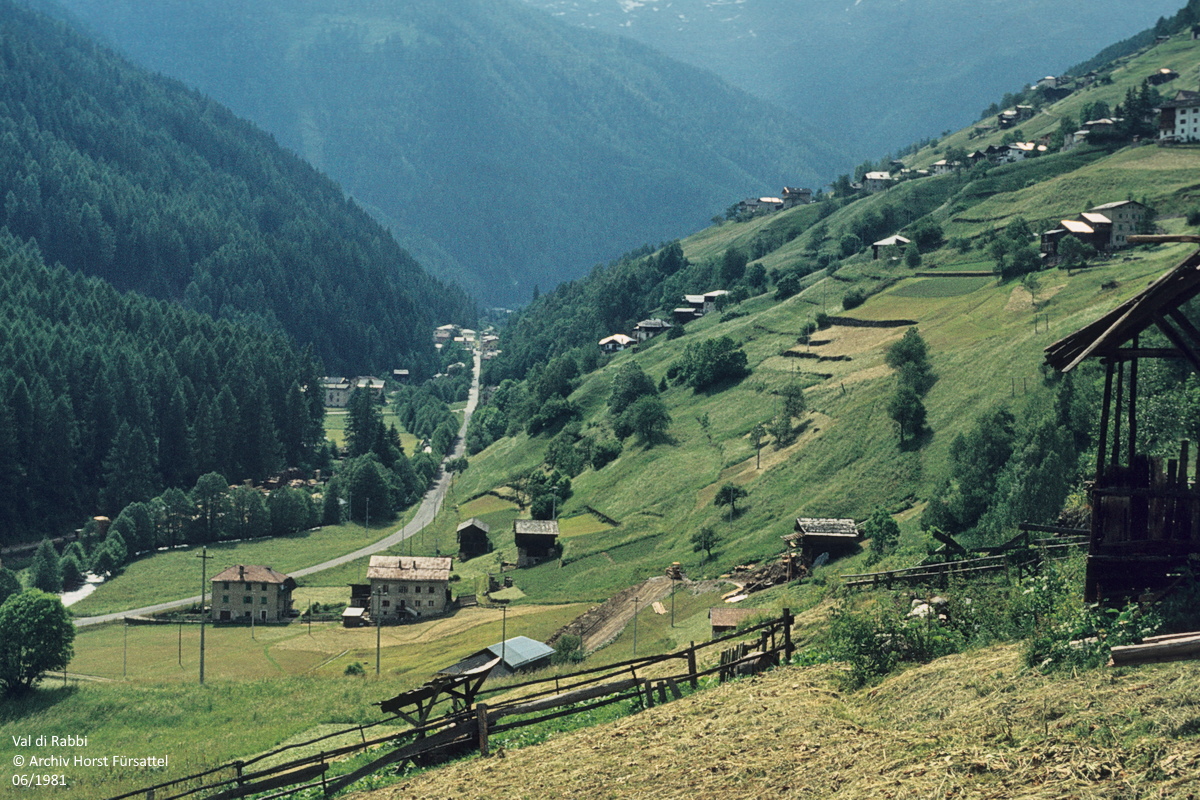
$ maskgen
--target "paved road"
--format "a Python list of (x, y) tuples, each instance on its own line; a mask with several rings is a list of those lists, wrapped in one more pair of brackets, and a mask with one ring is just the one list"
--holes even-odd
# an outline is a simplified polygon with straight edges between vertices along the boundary
[[(290, 572), (290, 577), (299, 578), (353, 561), (388, 549), (418, 533), (435, 518), (440, 510), (451, 481), (452, 474), (442, 471), (432, 487), (426, 493), (412, 520), (386, 537), (369, 546), (313, 566)], [(148, 615), (183, 606), (198, 604), (201, 596), (191, 597), (120, 612), (76, 619), (74, 624), (78, 627), (116, 621), (128, 616)], [(465, 453), (465, 434), (468, 422), (476, 407), (479, 399), (481, 360), (480, 352), (476, 351), (474, 358), (474, 377), (456, 442), (448, 458), (459, 457)]]

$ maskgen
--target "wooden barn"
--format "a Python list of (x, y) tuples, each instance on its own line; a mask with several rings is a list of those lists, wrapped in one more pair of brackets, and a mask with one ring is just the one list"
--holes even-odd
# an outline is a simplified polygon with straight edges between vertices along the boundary
[(736, 632), (738, 625), (745, 620), (763, 613), (763, 609), (755, 608), (721, 607), (712, 607), (709, 612), (712, 639), (726, 634)]
[(858, 553), (862, 535), (853, 519), (802, 518), (796, 518), (793, 534), (782, 537), (789, 546), (800, 549), (801, 560), (805, 567), (811, 567), (816, 559), (825, 552), (832, 559)]
[(531, 520), (519, 519), (513, 521), (514, 538), (518, 553), (517, 566), (521, 568), (532, 566), (547, 560), (558, 558), (560, 554), (557, 544), (559, 532), (557, 521), (551, 520)]
[[(1192, 556), (1200, 554), (1200, 464), (1193, 464), (1188, 441), (1180, 442), (1178, 458), (1149, 457), (1138, 437), (1138, 377), (1140, 360), (1150, 358), (1180, 359), (1200, 373), (1200, 333), (1181, 308), (1200, 293), (1200, 255), (1198, 251), (1137, 295), (1100, 318), (1045, 348), (1045, 363), (1065, 373), (1088, 359), (1098, 359), (1106, 368), (1095, 477), (1090, 487), (1091, 523), (1086, 582), (1087, 601), (1116, 600), (1167, 587)], [(1200, 236), (1133, 237), (1130, 242), (1190, 241), (1200, 243)], [(1151, 332), (1159, 332), (1163, 339), (1151, 341)]]
[(459, 546), (459, 559), (463, 561), (486, 554), (491, 551), (492, 547), (488, 535), (491, 527), (486, 523), (476, 518), (472, 518), (459, 524), (457, 528), (457, 539)]

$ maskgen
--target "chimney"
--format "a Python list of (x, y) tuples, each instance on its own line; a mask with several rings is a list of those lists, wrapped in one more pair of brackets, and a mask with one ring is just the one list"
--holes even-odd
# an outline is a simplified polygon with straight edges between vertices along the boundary
[(244, 581), (244, 569), (245, 569), (243, 565), (238, 565), (239, 575), (239, 581)]

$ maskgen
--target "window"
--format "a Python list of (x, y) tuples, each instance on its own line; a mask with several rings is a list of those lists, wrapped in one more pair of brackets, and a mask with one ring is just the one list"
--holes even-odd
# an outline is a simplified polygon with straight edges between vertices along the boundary
[(229, 590), (230, 586), (229, 582), (227, 582), (229, 581), (223, 582), (223, 589), (225, 590)]
[(226, 604), (230, 603), (230, 596), (228, 595), (223, 595), (222, 598), (222, 602)]
[(265, 595), (261, 597), (261, 605), (265, 605), (268, 603), (268, 599)]
[(383, 600), (382, 602), (382, 606), (386, 608), (386, 607), (390, 607), (390, 600)]
[(401, 584), (399, 587), (399, 592), (402, 593), (407, 593), (408, 588), (407, 585)]
[(383, 584), (381, 590), (383, 595), (384, 594), (385, 595), (389, 593), (389, 585), (385, 584)]
[(268, 590), (268, 585), (264, 583), (263, 585), (262, 583), (262, 591), (265, 592)]
[(249, 595), (245, 595), (243, 600), (244, 604), (252, 604), (253, 600), (252, 596)]

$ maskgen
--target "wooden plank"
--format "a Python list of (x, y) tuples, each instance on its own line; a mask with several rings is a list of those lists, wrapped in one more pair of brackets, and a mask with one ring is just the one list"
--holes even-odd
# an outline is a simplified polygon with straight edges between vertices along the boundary
[(656, 614), (662, 615), (667, 613), (666, 609), (661, 601), (654, 601), (652, 605), (653, 609)]
[(1200, 634), (1187, 637), (1146, 644), (1112, 647), (1109, 666), (1120, 666), (1200, 658)]
[(259, 782), (244, 784), (210, 796), (205, 800), (232, 800), (245, 797), (249, 795), (306, 782), (321, 775), (329, 769), (329, 763), (319, 763), (307, 767), (286, 772)]
[(624, 680), (601, 684), (536, 700), (531, 702), (499, 707), (487, 710), (489, 725), (507, 716), (529, 714), (625, 691), (642, 683), (641, 679), (629, 678)]
[(489, 754), (489, 745), (488, 740), (489, 732), (488, 709), (486, 703), (479, 703), (476, 707), (476, 714), (478, 725), (479, 750), (481, 755), (486, 758)]
[(474, 725), (456, 724), (442, 731), (399, 748), (370, 763), (365, 765), (354, 771), (330, 781), (328, 785), (327, 794), (335, 793), (355, 782), (391, 764), (408, 759), (425, 752), (443, 747), (461, 739), (469, 740), (476, 731)]

